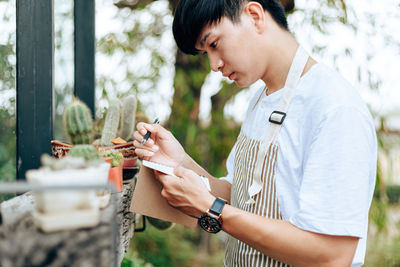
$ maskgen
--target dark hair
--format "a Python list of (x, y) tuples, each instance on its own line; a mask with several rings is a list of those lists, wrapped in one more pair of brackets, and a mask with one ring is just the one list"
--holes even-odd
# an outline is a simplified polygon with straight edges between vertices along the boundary
[[(218, 23), (224, 16), (228, 18), (235, 23), (240, 21), (240, 15), (245, 5), (250, 0), (180, 0), (180, 1), (176, 10), (173, 23), (173, 32), (175, 40), (180, 50), (188, 54), (197, 54), (198, 50), (194, 47), (201, 32), (206, 25), (210, 25), (214, 23)], [(283, 28), (289, 31), (285, 14), (282, 6), (278, 0), (251, 0), (261, 4), (265, 11), (269, 12), (274, 20)]]

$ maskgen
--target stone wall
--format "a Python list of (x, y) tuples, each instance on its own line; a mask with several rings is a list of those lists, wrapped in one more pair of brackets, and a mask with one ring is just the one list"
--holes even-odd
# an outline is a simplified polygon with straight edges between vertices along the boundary
[(31, 212), (34, 208), (34, 198), (30, 192), (2, 203), (0, 211), (1, 218), (0, 233), (0, 266), (4, 267), (57, 266), (83, 266), (87, 267), (96, 266), (102, 267), (119, 266), (125, 253), (129, 247), (130, 240), (134, 234), (135, 220), (134, 214), (128, 211), (136, 179), (133, 179), (129, 182), (124, 184), (124, 192), (112, 194), (112, 203), (101, 211), (100, 224), (93, 228), (72, 230), (49, 233), (45, 233), (35, 226)]

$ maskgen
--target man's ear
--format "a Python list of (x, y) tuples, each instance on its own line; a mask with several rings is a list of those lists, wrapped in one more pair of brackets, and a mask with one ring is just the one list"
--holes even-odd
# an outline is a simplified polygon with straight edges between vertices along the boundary
[(252, 22), (256, 28), (259, 33), (262, 33), (265, 29), (265, 22), (266, 18), (264, 9), (263, 8), (260, 3), (252, 1), (251, 1), (246, 4), (243, 12), (251, 18)]

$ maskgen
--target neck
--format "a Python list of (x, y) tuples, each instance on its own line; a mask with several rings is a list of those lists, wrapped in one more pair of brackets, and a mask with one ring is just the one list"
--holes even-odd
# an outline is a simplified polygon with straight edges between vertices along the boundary
[[(269, 95), (283, 88), (285, 84), (288, 73), (297, 50), (299, 45), (292, 35), (287, 32), (281, 32), (279, 37), (277, 35), (277, 45), (273, 47), (274, 53), (271, 53), (269, 47), (269, 53), (265, 53), (270, 57), (266, 60), (267, 64), (265, 73), (262, 79), (265, 83), (268, 89), (267, 94)], [(306, 66), (302, 74), (303, 75), (317, 62), (310, 57), (307, 62)]]

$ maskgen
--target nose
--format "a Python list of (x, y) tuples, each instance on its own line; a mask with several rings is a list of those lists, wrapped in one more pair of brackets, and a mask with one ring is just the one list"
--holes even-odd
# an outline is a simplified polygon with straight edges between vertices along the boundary
[(222, 70), (224, 63), (222, 59), (218, 57), (213, 56), (209, 56), (210, 65), (211, 69), (215, 72), (222, 71)]

